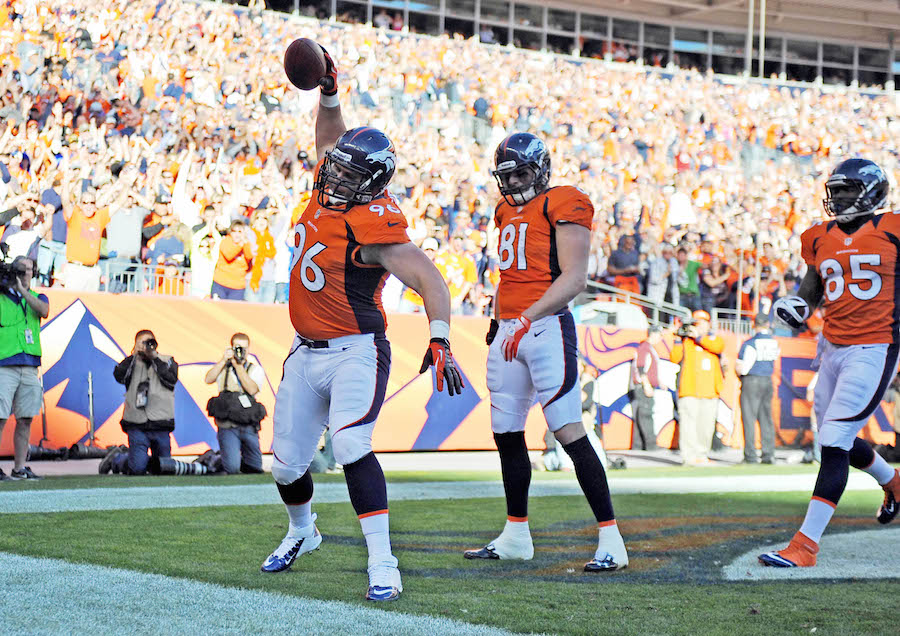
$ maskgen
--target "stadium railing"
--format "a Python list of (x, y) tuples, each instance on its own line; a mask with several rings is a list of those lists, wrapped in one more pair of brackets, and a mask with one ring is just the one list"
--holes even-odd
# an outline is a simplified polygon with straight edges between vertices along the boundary
[(147, 293), (163, 295), (190, 295), (191, 287), (191, 270), (182, 266), (147, 264), (111, 259), (100, 261), (98, 265), (101, 269), (101, 291), (113, 293), (128, 293), (143, 294)]

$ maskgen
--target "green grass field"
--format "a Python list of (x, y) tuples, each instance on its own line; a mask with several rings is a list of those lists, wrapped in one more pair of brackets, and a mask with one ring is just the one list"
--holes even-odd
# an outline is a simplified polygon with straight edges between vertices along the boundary
[[(709, 495), (622, 495), (614, 498), (618, 519), (629, 549), (631, 565), (626, 571), (592, 576), (580, 570), (596, 548), (596, 526), (584, 498), (566, 496), (533, 498), (529, 510), (536, 551), (533, 562), (473, 562), (462, 559), (462, 550), (489, 542), (501, 528), (506, 513), (501, 499), (402, 501), (391, 503), (392, 539), (404, 578), (404, 593), (397, 602), (378, 606), (389, 611), (430, 615), (524, 632), (575, 634), (897, 634), (890, 593), (896, 588), (897, 580), (757, 583), (724, 582), (720, 566), (760, 544), (786, 541), (798, 527), (810, 493)], [(258, 566), (283, 537), (287, 521), (282, 506), (274, 505), (0, 515), (0, 552), (54, 558), (199, 580), (225, 586), (272, 591), (301, 597), (364, 604), (366, 550), (350, 504), (315, 504), (324, 541), (321, 550), (298, 560), (290, 573), (264, 576)], [(36, 483), (4, 484), (1, 490), (124, 486), (271, 483), (269, 475), (229, 478), (136, 478), (92, 477), (46, 479)], [(876, 527), (872, 515), (880, 499), (877, 490), (846, 493), (829, 532), (845, 532)], [(497, 478), (494, 473), (389, 474), (389, 480), (423, 481)], [(668, 476), (668, 468), (628, 472), (628, 476)], [(573, 475), (535, 474), (535, 479), (573, 479)], [(341, 475), (316, 476), (319, 483), (343, 481)], [(760, 468), (724, 469), (727, 475)], [(873, 563), (893, 555), (873, 555)], [(717, 468), (701, 473), (713, 477)]]

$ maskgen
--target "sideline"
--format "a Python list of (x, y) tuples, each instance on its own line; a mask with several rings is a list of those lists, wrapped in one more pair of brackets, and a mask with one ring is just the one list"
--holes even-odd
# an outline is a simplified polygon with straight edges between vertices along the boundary
[(160, 635), (206, 633), (235, 635), (273, 633), (320, 634), (369, 634), (382, 635), (411, 634), (484, 636), (507, 635), (507, 631), (440, 618), (391, 612), (342, 602), (305, 599), (272, 592), (235, 588), (171, 577), (92, 565), (70, 563), (54, 559), (26, 557), (0, 552), (0, 572), (15, 573), (15, 584), (0, 586), (0, 629), (3, 633), (80, 634), (109, 634), (132, 633)]
[[(0, 492), (0, 514), (108, 510), (281, 504), (274, 482), (270, 484), (227, 486), (222, 485), (46, 490), (28, 490)], [(630, 494), (771, 492), (812, 492), (817, 475), (811, 473), (791, 475), (698, 476), (667, 478), (644, 478), (610, 477), (610, 488), (613, 495)], [(388, 483), (388, 496), (391, 501), (503, 497), (502, 483), (498, 481), (452, 482)], [(529, 495), (533, 497), (571, 495), (581, 495), (580, 487), (574, 478), (566, 481), (532, 482)], [(314, 503), (340, 503), (349, 501), (346, 484), (328, 483), (315, 486)], [(853, 473), (848, 480), (847, 490), (880, 490), (872, 478), (864, 473)]]
[(723, 579), (730, 581), (771, 581), (794, 580), (835, 579), (877, 579), (900, 578), (900, 561), (887, 556), (900, 541), (900, 527), (893, 527), (824, 535), (821, 541), (816, 566), (811, 568), (786, 568), (766, 567), (758, 562), (757, 556), (763, 553), (784, 548), (790, 538), (786, 532), (784, 542), (776, 545), (764, 545), (742, 555), (723, 568)]

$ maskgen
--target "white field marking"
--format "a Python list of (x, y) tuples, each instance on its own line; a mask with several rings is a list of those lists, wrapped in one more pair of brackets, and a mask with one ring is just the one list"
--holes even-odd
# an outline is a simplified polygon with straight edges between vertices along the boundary
[[(261, 505), (282, 503), (273, 481), (272, 484), (228, 486), (221, 485), (12, 491), (3, 492), (0, 485), (0, 513), (21, 513), (220, 506), (235, 505)], [(695, 476), (668, 478), (638, 478), (616, 477), (610, 479), (611, 494), (778, 492), (800, 491), (812, 493), (816, 474), (736, 476), (703, 476), (700, 468)], [(504, 497), (501, 481), (388, 483), (389, 501)], [(582, 494), (574, 475), (570, 480), (532, 482), (529, 495), (533, 497)], [(315, 485), (314, 503), (349, 502), (346, 485), (339, 482)], [(879, 490), (872, 478), (862, 473), (852, 473), (848, 482), (847, 490)]]
[(10, 573), (16, 583), (0, 586), (0, 632), (5, 634), (28, 633), (53, 634), (91, 634), (95, 636), (127, 632), (145, 635), (194, 634), (369, 634), (386, 635), (407, 634), (492, 636), (510, 634), (502, 630), (435, 617), (410, 615), (333, 601), (312, 600), (271, 592), (228, 587), (184, 579), (51, 559), (26, 557), (0, 552), (0, 571)]
[(759, 554), (784, 549), (790, 538), (786, 532), (784, 541), (780, 544), (761, 546), (739, 557), (723, 568), (723, 577), (727, 580), (737, 581), (819, 579), (875, 579), (900, 578), (900, 561), (892, 557), (895, 547), (900, 541), (900, 527), (894, 526), (854, 532), (823, 535), (815, 567), (781, 568), (764, 566), (756, 560)]

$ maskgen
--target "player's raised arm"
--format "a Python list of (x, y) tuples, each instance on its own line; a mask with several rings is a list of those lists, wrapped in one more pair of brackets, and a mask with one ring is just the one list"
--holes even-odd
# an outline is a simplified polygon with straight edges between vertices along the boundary
[(434, 364), (436, 370), (438, 390), (442, 390), (446, 379), (447, 390), (450, 395), (460, 394), (464, 384), (451, 356), (449, 338), (450, 294), (446, 283), (438, 270), (426, 255), (412, 243), (401, 244), (371, 245), (362, 247), (362, 257), (365, 262), (371, 264), (378, 263), (402, 282), (416, 291), (423, 298), (425, 310), (430, 324), (431, 340), (419, 373), (423, 372)]
[(331, 149), (337, 140), (347, 129), (343, 119), (337, 91), (337, 72), (335, 63), (327, 51), (321, 46), (325, 59), (326, 75), (319, 81), (320, 89), (320, 98), (316, 124), (316, 138), (317, 158), (321, 158), (327, 150)]

